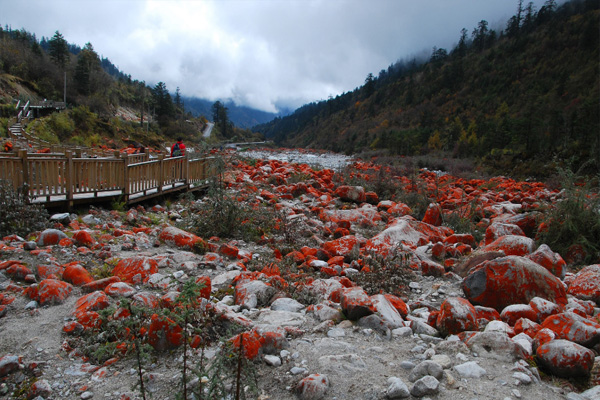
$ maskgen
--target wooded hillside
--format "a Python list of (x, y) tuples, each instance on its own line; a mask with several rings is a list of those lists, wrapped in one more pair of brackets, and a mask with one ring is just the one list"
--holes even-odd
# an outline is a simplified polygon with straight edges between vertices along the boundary
[(532, 174), (543, 176), (548, 165), (554, 159), (568, 162), (576, 169), (583, 166), (588, 173), (600, 171), (599, 72), (599, 6), (597, 1), (570, 1), (558, 7), (551, 0), (538, 10), (519, 1), (516, 13), (501, 32), (490, 30), (486, 21), (482, 21), (470, 32), (463, 28), (457, 46), (450, 50), (434, 48), (428, 62), (399, 62), (380, 72), (377, 78), (370, 74), (362, 87), (329, 100), (305, 105), (290, 116), (254, 128), (283, 145), (328, 149), (351, 154), (367, 149), (387, 152), (393, 155), (415, 155), (436, 152), (459, 157), (475, 157), (488, 166), (521, 175)]

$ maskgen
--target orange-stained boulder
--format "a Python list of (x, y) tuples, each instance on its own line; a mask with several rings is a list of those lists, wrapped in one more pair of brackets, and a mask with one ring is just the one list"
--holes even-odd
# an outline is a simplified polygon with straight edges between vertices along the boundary
[(422, 222), (435, 226), (441, 226), (443, 221), (442, 216), (442, 209), (440, 205), (436, 203), (431, 203), (428, 207), (423, 218)]
[(569, 286), (568, 293), (582, 300), (590, 300), (596, 302), (596, 304), (600, 305), (600, 264), (594, 264), (586, 267), (580, 270), (575, 277), (575, 278)]
[(151, 317), (151, 322), (148, 331), (148, 343), (158, 351), (162, 351), (180, 346), (183, 342), (182, 328), (172, 320), (164, 316), (160, 316), (154, 313)]
[(201, 238), (193, 234), (172, 226), (168, 226), (161, 231), (159, 235), (159, 239), (176, 246), (182, 248), (188, 249), (192, 249), (196, 246), (202, 246), (207, 247), (206, 242)]
[(38, 285), (27, 288), (25, 293), (32, 299), (36, 300), (40, 305), (55, 304), (62, 303), (70, 294), (73, 288), (71, 284), (53, 279), (45, 279)]
[(362, 203), (366, 201), (366, 194), (364, 188), (360, 186), (347, 186), (343, 185), (345, 186), (340, 186), (335, 190), (334, 194), (340, 198), (345, 201), (349, 201), (358, 203)]
[(113, 270), (113, 275), (118, 276), (123, 281), (132, 284), (146, 283), (150, 275), (158, 272), (158, 264), (156, 260), (142, 256), (136, 256), (129, 258), (120, 260)]
[(506, 256), (487, 261), (472, 269), (463, 282), (462, 287), (466, 297), (471, 303), (494, 308), (499, 311), (512, 304), (526, 304), (535, 297), (541, 297), (564, 306), (567, 302), (566, 291), (561, 281), (540, 265), (524, 257), (512, 256)]
[(547, 328), (553, 331), (558, 339), (565, 339), (577, 343), (586, 347), (592, 347), (600, 342), (600, 324), (572, 312), (566, 312), (553, 315), (544, 320), (541, 325), (542, 328)]
[(450, 297), (443, 302), (440, 307), (440, 311), (437, 317), (436, 326), (442, 335), (448, 335), (457, 334), (464, 331), (473, 331), (477, 330), (477, 313), (475, 308), (468, 300), (457, 297)]
[(68, 237), (65, 233), (59, 230), (55, 229), (45, 229), (40, 235), (37, 241), (37, 245), (41, 247), (44, 246), (54, 245), (58, 244), (60, 240)]
[(553, 375), (564, 378), (579, 377), (586, 377), (590, 375), (594, 362), (595, 357), (594, 352), (585, 347), (569, 341), (557, 339), (546, 343), (539, 346), (536, 351), (536, 355), (542, 367)]
[(348, 319), (353, 320), (357, 320), (365, 316), (372, 314), (375, 310), (372, 301), (366, 292), (361, 287), (353, 287), (351, 288), (345, 288), (341, 289), (341, 294), (340, 301), (342, 310)]
[(78, 299), (76, 303), (76, 309), (75, 314), (77, 315), (84, 312), (91, 311), (98, 311), (107, 308), (110, 304), (109, 299), (106, 294), (102, 291), (95, 291), (84, 296)]
[(104, 278), (97, 280), (91, 282), (82, 286), (82, 290), (87, 293), (99, 290), (103, 290), (109, 285), (113, 283), (121, 281), (119, 277), (115, 276)]
[(506, 235), (498, 238), (483, 248), (484, 251), (503, 251), (508, 256), (526, 256), (534, 251), (535, 244), (534, 240), (525, 236), (511, 235)]
[(517, 225), (500, 222), (494, 222), (486, 228), (485, 237), (485, 245), (489, 244), (493, 242), (500, 237), (508, 235), (525, 236), (524, 232)]
[(83, 230), (79, 230), (79, 231), (74, 232), (72, 239), (78, 246), (82, 246), (91, 247), (96, 244), (96, 241), (88, 231)]
[(513, 304), (505, 307), (500, 314), (502, 321), (506, 322), (509, 326), (514, 326), (517, 321), (522, 318), (526, 318), (532, 320), (536, 320), (537, 314), (532, 308), (529, 304)]
[(108, 285), (104, 290), (106, 294), (112, 297), (130, 297), (134, 295), (137, 291), (137, 290), (128, 284), (124, 282), (116, 282)]
[(564, 279), (566, 271), (566, 263), (562, 257), (557, 253), (552, 251), (548, 245), (542, 243), (536, 251), (530, 254), (526, 255), (526, 257), (539, 264), (550, 271), (553, 274), (561, 279)]
[(84, 267), (77, 263), (71, 263), (65, 267), (62, 275), (64, 280), (76, 286), (82, 286), (89, 283), (93, 282), (94, 280), (87, 270)]
[(359, 241), (354, 235), (348, 235), (332, 241), (325, 242), (322, 246), (324, 250), (328, 252), (332, 256), (346, 256), (353, 252), (353, 251), (357, 252), (360, 246)]

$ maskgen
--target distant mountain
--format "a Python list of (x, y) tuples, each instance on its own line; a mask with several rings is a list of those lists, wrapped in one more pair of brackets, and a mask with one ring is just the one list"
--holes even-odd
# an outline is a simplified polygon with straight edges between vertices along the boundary
[[(263, 124), (269, 122), (278, 117), (281, 117), (290, 113), (290, 110), (285, 110), (280, 113), (271, 113), (258, 110), (243, 106), (238, 106), (234, 103), (230, 101), (225, 103), (228, 110), (228, 116), (235, 126), (241, 128), (251, 128), (259, 124)], [(189, 112), (195, 117), (204, 116), (209, 120), (213, 120), (213, 101), (192, 97), (186, 97), (182, 96), (186, 113)]]
[(446, 155), (477, 158), (484, 167), (495, 166), (495, 170), (515, 175), (535, 175), (552, 170), (552, 163), (570, 163), (572, 168), (585, 167), (592, 175), (600, 171), (600, 115), (598, 111), (600, 92), (599, 36), (600, 6), (597, 0), (574, 0), (558, 6), (554, 1), (547, 1), (538, 11), (529, 6), (507, 21), (506, 28), (500, 32), (489, 29), (487, 21), (481, 21), (471, 33), (463, 28), (456, 47), (450, 50), (434, 48), (428, 62), (400, 62), (374, 76), (370, 74), (362, 87), (328, 100), (305, 105), (290, 115), (252, 128), (284, 146), (321, 148), (351, 154), (367, 150), (394, 155), (419, 155), (441, 152)]

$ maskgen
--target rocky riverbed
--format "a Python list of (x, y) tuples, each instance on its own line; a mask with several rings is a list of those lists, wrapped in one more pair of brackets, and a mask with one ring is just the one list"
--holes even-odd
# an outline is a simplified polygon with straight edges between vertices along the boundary
[[(7, 236), (0, 243), (0, 397), (38, 399), (142, 399), (139, 365), (148, 399), (182, 399), (184, 363), (200, 372), (187, 371), (187, 398), (235, 398), (238, 384), (240, 398), (277, 399), (485, 399), (584, 400), (600, 399), (599, 321), (600, 265), (587, 265), (574, 271), (578, 253), (563, 257), (535, 239), (545, 212), (564, 195), (539, 183), (514, 181), (503, 177), (470, 180), (424, 171), (407, 178), (391, 169), (328, 153), (262, 150), (225, 155), (229, 165), (224, 177), (225, 196), (238, 203), (242, 217), (233, 238), (198, 235), (198, 218), (214, 207), (214, 195), (116, 211), (92, 208), (79, 214), (53, 214), (50, 228), (27, 237)], [(453, 229), (448, 222), (476, 211), (471, 231)], [(420, 215), (405, 202), (411, 195), (430, 200)], [(138, 364), (136, 347), (148, 355)]]

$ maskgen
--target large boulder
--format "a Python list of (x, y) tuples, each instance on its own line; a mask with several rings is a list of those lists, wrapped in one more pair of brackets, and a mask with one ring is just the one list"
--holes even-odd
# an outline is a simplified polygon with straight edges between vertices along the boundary
[(353, 287), (342, 289), (341, 298), (341, 306), (344, 313), (349, 320), (357, 320), (363, 317), (371, 314), (375, 311), (373, 303), (367, 293), (361, 287)]
[(440, 311), (437, 318), (436, 325), (442, 335), (446, 335), (457, 334), (464, 331), (474, 331), (478, 329), (477, 318), (477, 312), (472, 304), (465, 299), (456, 297), (450, 297), (441, 304)]
[(151, 258), (139, 256), (129, 258), (120, 260), (113, 270), (113, 275), (117, 276), (124, 282), (135, 284), (143, 283), (147, 282), (150, 276), (151, 275), (158, 272), (158, 262)]
[(553, 331), (558, 339), (565, 339), (587, 347), (592, 347), (600, 342), (600, 324), (585, 318), (573, 312), (568, 311), (563, 313), (552, 315), (545, 319), (540, 326), (543, 328), (547, 328)]
[(590, 300), (596, 302), (596, 304), (600, 305), (600, 264), (594, 264), (596, 265), (591, 265), (584, 268), (579, 272), (569, 286), (568, 293), (582, 300)]
[(202, 246), (206, 247), (206, 242), (201, 238), (193, 234), (172, 226), (168, 226), (163, 229), (159, 234), (159, 238), (167, 243), (174, 245), (181, 248), (188, 249), (193, 249), (197, 246)]
[(537, 358), (542, 366), (552, 374), (564, 378), (589, 376), (593, 366), (595, 357), (594, 352), (582, 346), (567, 340), (562, 340), (558, 339), (546, 343), (539, 346), (536, 352)]
[(507, 256), (484, 262), (473, 269), (463, 281), (462, 287), (467, 299), (473, 304), (494, 308), (499, 311), (512, 304), (527, 304), (535, 297), (540, 297), (564, 306), (567, 302), (566, 291), (561, 281), (540, 265), (526, 258), (517, 256)]

